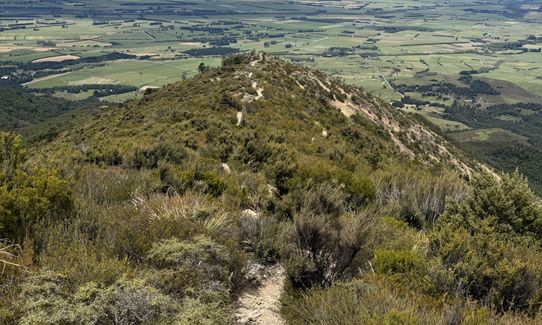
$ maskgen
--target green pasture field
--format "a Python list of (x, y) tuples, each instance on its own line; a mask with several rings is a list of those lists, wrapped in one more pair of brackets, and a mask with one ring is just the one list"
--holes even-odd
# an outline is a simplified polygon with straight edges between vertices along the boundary
[[(93, 84), (118, 84), (136, 86), (140, 87), (147, 86), (153, 86), (157, 87), (181, 80), (182, 76), (189, 77), (197, 73), (197, 67), (203, 61), (200, 59), (182, 59), (184, 60), (166, 61), (126, 60), (109, 63), (102, 66), (85, 68), (40, 81), (30, 83), (27, 87), (34, 88), (46, 88), (62, 86)], [(203, 60), (208, 66), (216, 66), (220, 64), (220, 60), (210, 58)]]
[(431, 122), (439, 127), (443, 130), (449, 132), (457, 132), (461, 131), (470, 130), (471, 128), (463, 123), (449, 120), (443, 117), (443, 108), (427, 106), (420, 109), (416, 109), (412, 107), (406, 107), (405, 111), (422, 115)]
[(526, 137), (520, 136), (513, 133), (509, 131), (497, 128), (487, 129), (469, 130), (461, 132), (454, 134), (454, 136), (458, 141), (465, 142), (474, 141), (479, 142), (490, 141), (494, 142), (505, 141), (510, 141), (527, 142), (528, 140)]

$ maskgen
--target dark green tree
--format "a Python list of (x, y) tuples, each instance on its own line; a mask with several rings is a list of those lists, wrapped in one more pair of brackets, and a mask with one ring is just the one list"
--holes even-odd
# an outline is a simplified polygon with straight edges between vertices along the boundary
[(62, 179), (55, 171), (46, 169), (34, 169), (28, 172), (22, 168), (25, 157), (25, 153), (20, 136), (12, 133), (0, 133), (0, 161), (1, 165), (0, 194), (0, 238), (7, 238), (16, 243), (21, 243), (28, 234), (32, 233), (36, 225), (50, 222), (64, 217), (73, 207), (72, 194), (67, 181)]
[(203, 73), (207, 71), (208, 71), (208, 67), (202, 62), (201, 62), (198, 67), (198, 71), (201, 73)]
[(465, 201), (449, 205), (429, 235), (430, 243), (430, 252), (441, 261), (450, 281), (445, 286), (450, 294), (460, 294), (486, 302), (501, 311), (512, 310), (535, 311), (542, 302), (542, 272), (531, 256), (519, 252), (532, 252), (536, 254), (539, 249), (541, 237), (542, 211), (539, 201), (530, 189), (526, 179), (516, 171), (510, 174), (495, 175), (488, 173), (475, 176), (472, 182), (472, 192)]

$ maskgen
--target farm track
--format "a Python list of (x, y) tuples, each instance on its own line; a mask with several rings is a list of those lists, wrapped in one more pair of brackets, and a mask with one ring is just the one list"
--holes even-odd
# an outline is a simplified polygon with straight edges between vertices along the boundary
[(52, 79), (66, 75), (72, 73), (72, 71), (68, 71), (63, 73), (55, 74), (50, 75), (39, 78), (33, 79), (34, 80), (21, 84), (24, 86), (30, 85), (36, 83), (47, 80)]

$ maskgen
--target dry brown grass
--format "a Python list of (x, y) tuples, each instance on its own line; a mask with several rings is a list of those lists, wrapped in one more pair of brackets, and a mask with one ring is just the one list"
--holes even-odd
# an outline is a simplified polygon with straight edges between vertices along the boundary
[(52, 62), (61, 62), (71, 60), (76, 60), (80, 58), (79, 56), (69, 55), (62, 55), (60, 56), (56, 56), (48, 57), (37, 59), (32, 61), (33, 63)]
[(16, 267), (18, 268), (23, 266), (17, 262), (19, 258), (19, 253), (21, 249), (20, 245), (10, 244), (5, 241), (0, 241), (0, 262), (2, 265), (2, 269), (0, 273), (0, 278), (4, 275), (7, 267)]

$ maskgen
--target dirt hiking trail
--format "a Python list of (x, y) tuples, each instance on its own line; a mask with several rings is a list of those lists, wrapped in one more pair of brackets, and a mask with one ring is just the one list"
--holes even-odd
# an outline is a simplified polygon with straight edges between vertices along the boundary
[(265, 277), (257, 287), (248, 289), (240, 295), (235, 313), (235, 320), (237, 324), (258, 325), (284, 325), (285, 323), (279, 312), (279, 301), (283, 288), (285, 277), (285, 273), (281, 266), (277, 265), (269, 268), (266, 272)]

